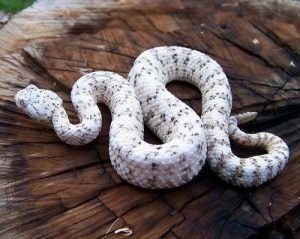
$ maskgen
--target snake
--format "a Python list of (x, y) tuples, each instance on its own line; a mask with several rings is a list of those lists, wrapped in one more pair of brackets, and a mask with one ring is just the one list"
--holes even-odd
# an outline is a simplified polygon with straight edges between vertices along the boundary
[[(258, 186), (274, 178), (287, 164), (289, 156), (289, 149), (286, 143), (279, 137), (267, 132), (262, 132), (250, 134), (241, 130), (238, 125), (252, 120), (257, 117), (257, 112), (248, 112), (231, 116), (232, 102), (232, 95), (228, 79), (221, 66), (209, 56), (199, 51), (179, 46), (160, 46), (142, 52), (136, 59), (126, 79), (115, 73), (107, 71), (98, 71), (87, 74), (78, 79), (72, 88), (71, 99), (80, 122), (76, 124), (70, 123), (61, 98), (54, 92), (31, 85), (17, 92), (15, 96), (16, 105), (33, 119), (52, 127), (60, 139), (70, 145), (82, 145), (92, 142), (98, 135), (101, 129), (102, 119), (97, 103), (104, 103), (109, 107), (112, 117), (109, 134), (109, 157), (114, 168), (121, 177), (130, 183), (143, 188), (158, 189), (178, 187), (192, 180), (201, 170), (207, 160), (211, 169), (221, 180), (238, 187), (251, 187)], [(202, 110), (201, 117), (192, 109), (168, 91), (165, 85), (174, 80), (183, 81), (195, 86), (200, 90), (202, 97)], [(230, 139), (238, 144), (262, 148), (267, 153), (245, 158), (238, 157), (231, 150)], [(161, 140), (163, 144), (151, 144), (144, 141), (144, 122)]]

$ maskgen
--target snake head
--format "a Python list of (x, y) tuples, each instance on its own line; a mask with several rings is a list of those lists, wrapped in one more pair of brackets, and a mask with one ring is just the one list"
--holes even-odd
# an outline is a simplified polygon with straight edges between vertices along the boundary
[(16, 104), (19, 108), (33, 119), (45, 124), (49, 125), (52, 121), (52, 116), (56, 109), (57, 109), (61, 106), (63, 102), (54, 92), (47, 90), (40, 89), (33, 85), (28, 85), (25, 89), (18, 91), (14, 98)]

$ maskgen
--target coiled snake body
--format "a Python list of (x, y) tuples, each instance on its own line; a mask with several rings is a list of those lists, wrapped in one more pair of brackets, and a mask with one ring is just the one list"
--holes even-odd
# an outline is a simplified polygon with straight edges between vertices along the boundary
[[(113, 166), (121, 177), (131, 183), (141, 187), (150, 188), (169, 188), (181, 185), (189, 181), (199, 173), (207, 157), (211, 169), (223, 180), (234, 185), (248, 187), (260, 185), (274, 177), (283, 169), (287, 162), (289, 154), (287, 145), (278, 137), (268, 133), (246, 134), (237, 127), (237, 123), (243, 123), (255, 118), (256, 114), (252, 112), (230, 117), (232, 104), (231, 93), (227, 78), (222, 69), (216, 62), (203, 53), (183, 47), (158, 47), (143, 52), (136, 60), (128, 76), (129, 82), (115, 73), (102, 71), (91, 73), (82, 77), (74, 84), (71, 94), (72, 102), (80, 120), (79, 124), (71, 124), (62, 105), (62, 100), (53, 92), (46, 90), (41, 90), (32, 85), (18, 92), (15, 97), (16, 104), (32, 118), (47, 124), (52, 125), (58, 136), (66, 143), (77, 145), (89, 143), (97, 137), (101, 127), (101, 115), (97, 103), (102, 102), (109, 106), (112, 116), (112, 121), (110, 129), (110, 158)], [(166, 90), (165, 85), (174, 79), (188, 82), (199, 88), (202, 94), (203, 109), (201, 118), (190, 108)], [(232, 153), (228, 136), (237, 143), (266, 148), (268, 154), (244, 158), (239, 158)], [(143, 141), (143, 120), (158, 137), (164, 142), (160, 145), (153, 145)]]

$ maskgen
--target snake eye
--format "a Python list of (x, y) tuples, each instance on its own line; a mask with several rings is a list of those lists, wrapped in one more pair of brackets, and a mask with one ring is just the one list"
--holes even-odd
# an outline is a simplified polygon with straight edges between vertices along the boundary
[(34, 90), (38, 89), (35, 85), (31, 84), (26, 87), (28, 90)]
[(16, 105), (20, 108), (25, 106), (25, 102), (23, 98), (23, 90), (20, 91), (16, 94), (14, 100), (15, 98)]
[(21, 99), (19, 102), (20, 106), (25, 106), (25, 102), (24, 99)]

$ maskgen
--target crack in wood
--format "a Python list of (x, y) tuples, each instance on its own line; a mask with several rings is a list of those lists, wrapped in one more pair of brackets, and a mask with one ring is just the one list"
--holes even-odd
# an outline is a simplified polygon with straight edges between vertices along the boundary
[(211, 31), (212, 35), (213, 34), (220, 39), (228, 42), (233, 45), (240, 50), (253, 57), (256, 58), (267, 66), (273, 68), (273, 69), (277, 69), (286, 73), (291, 76), (295, 76), (293, 73), (288, 71), (289, 70), (284, 68), (284, 67), (274, 64), (271, 63), (266, 59), (260, 55), (252, 51), (230, 39), (225, 37), (220, 34), (216, 34), (215, 32)]
[(242, 197), (239, 204), (238, 202), (238, 205), (233, 208), (230, 212), (229, 211), (227, 216), (225, 216), (223, 224), (222, 224), (218, 234), (217, 237), (217, 239), (218, 239), (222, 238), (222, 234), (225, 226), (226, 224), (229, 220), (232, 215), (234, 215), (234, 213), (235, 213), (237, 209), (239, 209), (244, 201)]
[[(300, 89), (297, 85), (298, 69), (288, 68), (286, 72), (284, 58), (272, 61), (272, 54), (282, 51), (290, 57), (295, 66), (299, 66), (299, 54), (296, 42), (290, 37), (279, 35), (281, 29), (271, 29), (273, 23), (297, 27), (297, 18), (293, 19), (285, 14), (277, 15), (276, 11), (268, 14), (274, 15), (274, 19), (244, 4), (240, 4), (238, 8), (223, 8), (214, 3), (204, 1), (200, 4), (193, 0), (183, 2), (178, 0), (171, 5), (159, 0), (154, 0), (155, 8), (138, 1), (130, 5), (126, 2), (118, 3), (108, 1), (105, 6), (87, 9), (84, 1), (71, 0), (65, 5), (71, 7), (76, 2), (76, 7), (66, 12), (68, 7), (51, 9), (47, 11), (29, 9), (15, 16), (13, 22), (0, 30), (4, 44), (1, 48), (0, 87), (2, 92), (0, 129), (2, 140), (0, 148), (4, 153), (0, 161), (2, 166), (1, 177), (4, 201), (0, 209), (2, 217), (0, 235), (4, 237), (27, 238), (35, 236), (46, 237), (57, 236), (74, 237), (83, 235), (91, 238), (103, 236), (114, 219), (121, 217), (118, 226), (122, 227), (126, 224), (124, 217), (147, 214), (153, 213), (148, 220), (138, 220), (130, 226), (138, 228), (137, 233), (157, 233), (151, 238), (182, 238), (191, 231), (203, 230), (198, 236), (243, 238), (251, 235), (263, 237), (265, 230), (271, 230), (284, 220), (282, 216), (295, 208), (298, 190), (294, 179), (297, 175), (297, 160), (300, 142), (296, 136), (299, 132), (298, 124), (300, 99), (297, 94)], [(115, 70), (125, 76), (128, 72), (129, 62), (142, 50), (155, 46), (173, 44), (198, 48), (223, 64), (236, 91), (234, 101), (237, 105), (237, 112), (264, 108), (256, 122), (243, 126), (247, 130), (256, 131), (266, 129), (284, 137), (291, 148), (291, 161), (283, 173), (267, 186), (250, 190), (234, 189), (214, 178), (213, 174), (207, 169), (191, 183), (170, 193), (165, 191), (159, 192), (139, 190), (114, 177), (111, 166), (104, 149), (96, 146), (108, 144), (107, 135), (102, 135), (84, 150), (90, 150), (94, 156), (89, 155), (86, 163), (81, 160), (82, 155), (70, 154), (70, 157), (81, 157), (71, 162), (63, 162), (53, 171), (53, 165), (41, 167), (43, 160), (56, 164), (59, 157), (65, 157), (63, 153), (47, 155), (47, 151), (37, 155), (31, 155), (35, 147), (54, 147), (59, 144), (59, 139), (49, 130), (43, 131), (43, 135), (39, 135), (40, 128), (29, 129), (30, 120), (26, 121), (13, 105), (12, 92), (30, 83), (40, 84), (44, 87), (60, 91), (69, 103), (69, 91), (73, 73), (79, 74), (79, 67), (91, 65), (94, 70), (98, 65), (105, 69), (110, 69), (109, 61), (104, 58), (98, 62), (97, 54), (93, 54), (93, 44), (105, 44), (110, 47), (101, 51), (103, 55), (113, 53), (117, 65)], [(254, 40), (245, 38), (228, 40), (224, 34), (201, 35), (195, 26), (208, 22), (218, 25), (225, 20), (229, 22), (238, 18), (243, 18), (279, 48), (266, 55), (252, 52), (243, 41)], [(185, 102), (194, 107), (198, 113), (200, 107), (195, 102), (202, 98), (193, 93), (189, 94), (181, 92)], [(63, 56), (66, 42), (74, 47), (70, 60)], [(163, 202), (156, 212), (144, 209), (159, 201)], [(44, 43), (37, 43), (20, 53), (20, 49), (26, 44), (31, 44), (34, 38)], [(244, 69), (237, 68), (238, 61), (249, 61), (249, 66), (243, 64)], [(60, 64), (66, 64), (75, 71), (67, 72)], [(103, 23), (97, 27), (95, 21), (97, 13)], [(14, 51), (18, 54), (3, 56), (4, 51)], [(84, 48), (88, 49), (77, 58), (76, 52)], [(88, 34), (76, 34), (86, 30), (83, 24), (87, 23)], [(64, 41), (54, 41), (63, 35), (67, 37)], [(28, 150), (31, 142), (40, 144)], [(159, 225), (164, 223), (164, 228), (158, 233)], [(43, 52), (51, 48), (60, 51)], [(110, 233), (106, 238), (114, 238), (114, 234)], [(106, 176), (105, 183), (100, 176)], [(67, 107), (69, 113), (71, 108), (70, 103)], [(53, 68), (58, 72), (48, 72)], [(265, 205), (271, 202), (271, 208)], [(71, 175), (64, 182), (64, 177)], [(215, 224), (210, 227), (211, 220)], [(46, 176), (43, 172), (52, 174)], [(153, 19), (160, 21), (156, 24)], [(93, 187), (98, 184), (100, 188)]]
[(299, 56), (300, 58), (300, 54), (295, 51), (290, 47), (287, 43), (280, 39), (280, 37), (276, 35), (277, 34), (265, 25), (258, 23), (254, 21), (255, 22), (251, 22), (252, 25), (263, 34), (269, 38), (276, 44), (279, 46), (284, 48), (288, 54), (298, 62), (300, 61)]

